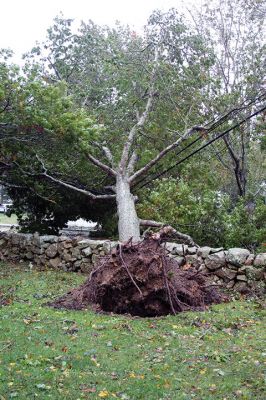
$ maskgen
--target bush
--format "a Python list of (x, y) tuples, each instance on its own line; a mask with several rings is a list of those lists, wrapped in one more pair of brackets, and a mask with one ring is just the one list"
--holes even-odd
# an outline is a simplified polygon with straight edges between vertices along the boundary
[(225, 224), (226, 228), (225, 235), (225, 243), (226, 247), (245, 247), (252, 251), (266, 251), (265, 247), (266, 237), (266, 206), (261, 198), (255, 202), (248, 203), (243, 199), (239, 199), (236, 205), (232, 211), (225, 215)]
[(178, 230), (191, 235), (197, 243), (203, 245), (220, 246), (224, 244), (225, 226), (226, 221), (224, 217), (227, 211), (229, 202), (228, 196), (224, 195), (217, 191), (206, 188), (199, 191), (182, 180), (177, 182), (175, 179), (163, 179), (158, 184), (156, 188), (148, 191), (143, 200), (138, 206), (138, 211), (141, 218), (157, 220), (171, 225)]

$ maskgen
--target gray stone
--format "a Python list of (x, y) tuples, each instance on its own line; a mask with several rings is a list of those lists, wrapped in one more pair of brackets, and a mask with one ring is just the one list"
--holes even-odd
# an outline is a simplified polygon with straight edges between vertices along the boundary
[(103, 247), (106, 242), (105, 240), (95, 240), (89, 239), (88, 242), (88, 247), (89, 245), (92, 249), (96, 249), (102, 247)]
[(209, 272), (208, 268), (205, 266), (206, 265), (202, 263), (199, 268), (199, 271), (204, 274), (208, 274)]
[(109, 254), (114, 247), (117, 246), (118, 242), (116, 241), (106, 241), (103, 245), (102, 247), (105, 254)]
[(0, 248), (1, 246), (6, 244), (6, 240), (4, 239), (0, 239)]
[(58, 237), (58, 242), (61, 242), (70, 240), (68, 236), (65, 236), (61, 235), (59, 236)]
[(32, 253), (39, 255), (43, 254), (44, 253), (44, 249), (40, 247), (34, 246), (33, 245), (30, 249)]
[(45, 253), (49, 258), (54, 258), (57, 254), (58, 253), (57, 244), (55, 243), (50, 245), (49, 246), (46, 250)]
[(248, 279), (253, 280), (263, 280), (264, 278), (264, 268), (258, 268), (251, 266), (247, 266), (246, 269), (246, 275)]
[(232, 289), (234, 287), (235, 283), (233, 280), (231, 281), (230, 282), (226, 284), (226, 288), (228, 289)]
[(85, 256), (86, 256), (86, 257), (91, 255), (92, 254), (92, 250), (91, 247), (87, 247), (87, 248), (82, 249), (81, 253)]
[(81, 252), (79, 248), (77, 247), (72, 247), (74, 248), (70, 249), (70, 251), (73, 257), (79, 258), (78, 257), (80, 256)]
[(197, 253), (197, 247), (193, 246), (194, 247), (188, 247), (187, 251), (189, 255), (193, 255)]
[(63, 246), (65, 249), (69, 249), (73, 247), (73, 245), (72, 241), (66, 241), (62, 242)]
[(266, 264), (266, 253), (260, 253), (262, 254), (258, 254), (255, 258), (254, 262), (254, 266), (264, 266), (265, 268)]
[(246, 292), (248, 290), (248, 286), (246, 282), (242, 281), (237, 281), (239, 282), (236, 282), (233, 288), (235, 291), (242, 292)]
[(196, 255), (186, 255), (185, 258), (186, 264), (190, 264), (192, 266), (196, 268), (199, 268), (202, 263), (202, 259)]
[(92, 254), (92, 263), (94, 264), (98, 261), (99, 257), (98, 255), (94, 254)]
[(58, 269), (61, 263), (61, 259), (58, 257), (54, 258), (49, 260), (49, 264), (52, 268), (57, 269)]
[(246, 260), (245, 263), (245, 265), (250, 266), (248, 265), (253, 265), (254, 259), (255, 259), (255, 255), (254, 254), (250, 254)]
[(197, 253), (197, 254), (203, 258), (205, 258), (210, 254), (211, 248), (207, 246), (202, 247), (198, 248)]
[(176, 254), (175, 251), (175, 249), (177, 245), (175, 243), (167, 242), (166, 241), (165, 246), (166, 250), (172, 254)]
[(39, 236), (39, 241), (41, 244), (44, 243), (53, 243), (57, 242), (58, 237), (54, 235), (42, 235), (44, 236)]
[(238, 271), (239, 267), (235, 265), (228, 263), (227, 262), (227, 267), (232, 270)]
[(185, 264), (185, 258), (177, 255), (172, 255), (171, 254), (172, 258), (174, 258), (180, 268), (182, 266)]
[(27, 252), (25, 255), (25, 257), (29, 260), (33, 260), (34, 256), (32, 252)]
[(63, 260), (67, 262), (70, 262), (72, 258), (72, 255), (68, 252), (66, 251), (68, 250), (65, 250), (62, 255)]
[(237, 273), (237, 272), (226, 267), (222, 267), (222, 268), (217, 270), (216, 273), (217, 276), (224, 279), (224, 280), (228, 281), (232, 280), (236, 277)]
[(236, 279), (239, 281), (242, 281), (247, 282), (248, 280), (246, 275), (237, 275)]
[(82, 262), (80, 266), (80, 268), (81, 272), (86, 273), (87, 273), (91, 272), (93, 265), (92, 267), (92, 263), (89, 263), (85, 262), (87, 263)]
[(188, 246), (184, 244), (179, 244), (175, 243), (174, 254), (181, 256), (185, 256), (187, 254)]
[(205, 260), (205, 264), (208, 269), (213, 270), (213, 271), (223, 267), (226, 263), (225, 258), (225, 254), (222, 250), (221, 252), (216, 252), (218, 253), (208, 255)]
[(213, 254), (224, 250), (224, 248), (222, 247), (218, 247), (220, 248), (211, 248), (210, 253), (211, 254)]
[(17, 233), (15, 234), (13, 234), (11, 238), (11, 241), (12, 245), (18, 245), (21, 241), (21, 234)]
[(242, 266), (245, 262), (250, 254), (249, 250), (240, 248), (232, 248), (228, 250), (226, 257), (227, 262), (233, 265), (238, 266)]

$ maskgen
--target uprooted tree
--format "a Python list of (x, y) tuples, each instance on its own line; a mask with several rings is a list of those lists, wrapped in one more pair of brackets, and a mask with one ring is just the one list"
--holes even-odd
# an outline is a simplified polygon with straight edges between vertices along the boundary
[[(0, 134), (2, 155), (1, 164), (3, 169), (2, 180), (15, 189), (26, 184), (22, 189), (31, 191), (44, 200), (51, 202), (56, 201), (54, 188), (61, 187), (88, 199), (88, 205), (103, 202), (112, 206), (116, 205), (118, 220), (119, 244), (111, 254), (99, 262), (84, 285), (52, 305), (81, 308), (90, 303), (98, 304), (105, 311), (126, 312), (139, 315), (160, 315), (195, 308), (223, 300), (209, 285), (198, 271), (180, 271), (176, 261), (170, 259), (162, 245), (166, 235), (170, 233), (191, 244), (195, 244), (192, 238), (168, 227), (140, 242), (140, 225), (162, 227), (160, 222), (139, 219), (136, 211), (137, 185), (152, 169), (170, 169), (167, 165), (171, 161), (171, 169), (181, 162), (174, 159), (182, 152), (185, 160), (241, 126), (265, 109), (265, 95), (259, 84), (257, 93), (247, 91), (245, 98), (234, 99), (214, 112), (208, 105), (213, 103), (217, 76), (212, 75), (210, 67), (213, 62), (213, 52), (206, 39), (187, 27), (176, 12), (172, 11), (168, 14), (154, 13), (151, 17), (144, 37), (118, 26), (117, 30), (101, 29), (91, 23), (82, 25), (78, 35), (72, 35), (69, 20), (57, 19), (55, 27), (49, 31), (49, 40), (45, 47), (47, 55), (37, 64), (35, 56), (42, 53), (38, 47), (32, 51), (33, 63), (26, 66), (26, 78), (13, 74), (7, 76), (3, 89), (0, 122)], [(44, 182), (49, 182), (53, 193), (47, 192)]]
[[(177, 153), (184, 152), (195, 143), (218, 137), (218, 129), (229, 129), (235, 119), (243, 121), (257, 108), (262, 108), (265, 96), (252, 91), (233, 108), (230, 102), (224, 108), (225, 112), (220, 118), (208, 104), (214, 102), (216, 76), (212, 75), (213, 51), (208, 45), (206, 38), (187, 26), (176, 12), (172, 11), (167, 14), (155, 13), (151, 16), (144, 38), (119, 26), (115, 31), (108, 28), (101, 29), (92, 23), (83, 24), (78, 34), (71, 33), (71, 20), (57, 19), (54, 27), (49, 30), (49, 37), (45, 45), (46, 57), (42, 56), (41, 48), (36, 47), (32, 53), (32, 69), (27, 66), (28, 81), (19, 78), (3, 105), (1, 129), (5, 140), (9, 147), (5, 154), (7, 160), (3, 167), (5, 171), (3, 177), (10, 185), (21, 178), (27, 183), (26, 190), (34, 191), (38, 196), (51, 202), (55, 201), (43, 186), (44, 182), (88, 197), (90, 205), (102, 202), (117, 205), (119, 237), (122, 242), (131, 238), (137, 242), (140, 237), (140, 225), (156, 224), (152, 221), (140, 221), (136, 212), (136, 184), (153, 169), (159, 168), (174, 160)], [(36, 55), (41, 54), (41, 60), (37, 61)], [(13, 138), (18, 139), (13, 143), (9, 143)], [(103, 182), (96, 185), (94, 181)]]

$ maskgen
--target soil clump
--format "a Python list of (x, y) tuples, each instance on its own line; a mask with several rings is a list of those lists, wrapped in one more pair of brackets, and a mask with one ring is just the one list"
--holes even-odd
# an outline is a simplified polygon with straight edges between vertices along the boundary
[(48, 303), (48, 305), (57, 308), (80, 310), (86, 308), (91, 308), (97, 311), (121, 314), (129, 314), (142, 317), (152, 317), (178, 313), (184, 311), (205, 309), (209, 305), (227, 300), (214, 286), (210, 285), (206, 277), (200, 272), (191, 267), (186, 270), (181, 269), (175, 259), (170, 256), (163, 244), (160, 236), (155, 235), (146, 238), (141, 242), (135, 245), (130, 241), (125, 244), (117, 245), (110, 254), (101, 258), (84, 284), (72, 290), (53, 302)]

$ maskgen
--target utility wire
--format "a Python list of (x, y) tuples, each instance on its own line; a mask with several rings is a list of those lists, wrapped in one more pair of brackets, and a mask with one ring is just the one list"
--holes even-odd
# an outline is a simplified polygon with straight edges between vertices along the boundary
[[(221, 133), (217, 136), (213, 138), (206, 143), (202, 146), (197, 149), (196, 150), (169, 167), (156, 175), (154, 177), (143, 184), (139, 187), (141, 188), (147, 185), (165, 174), (191, 157), (204, 149), (214, 142), (240, 126), (247, 121), (257, 115), (266, 110), (266, 106), (264, 106), (264, 107), (256, 111), (236, 124), (232, 127)], [(189, 145), (182, 149), (179, 154), (185, 150)], [(198, 141), (199, 138), (195, 140)]]
[[(217, 120), (214, 119), (203, 127), (208, 134), (223, 124), (232, 114), (236, 114), (250, 106), (258, 102), (263, 100), (266, 95), (265, 91), (264, 90), (261, 94), (254, 99), (254, 98), (244, 100), (237, 108), (232, 109)], [(202, 138), (201, 134), (200, 136), (183, 148), (175, 153), (176, 157), (182, 153), (201, 139), (203, 139)], [(138, 186), (148, 177), (146, 176), (145, 176), (137, 182), (134, 186)], [(147, 182), (147, 184), (154, 180), (158, 178), (156, 174), (155, 174), (153, 178)], [(147, 185), (145, 182), (140, 188)], [(252, 118), (253, 114), (249, 117)], [(206, 126), (210, 125), (211, 124), (209, 128)], [(235, 127), (231, 128), (235, 130)], [(245, 119), (244, 122), (247, 120), (249, 119)], [(244, 104), (248, 102), (249, 100), (248, 104)]]

